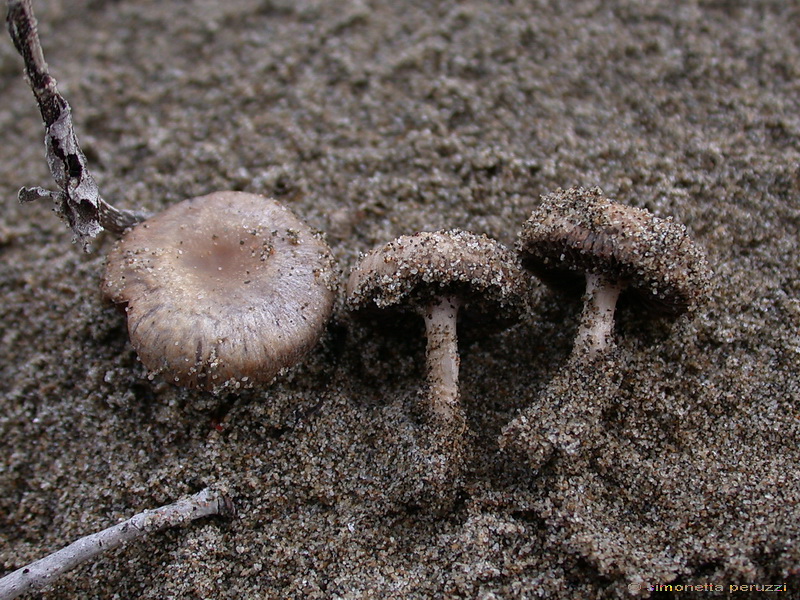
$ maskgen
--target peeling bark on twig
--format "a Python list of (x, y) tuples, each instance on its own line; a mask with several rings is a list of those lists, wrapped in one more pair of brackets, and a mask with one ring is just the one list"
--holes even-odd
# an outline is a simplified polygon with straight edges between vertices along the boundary
[(152, 510), (146, 510), (123, 522), (99, 532), (81, 538), (60, 550), (13, 572), (0, 579), (0, 600), (11, 600), (26, 592), (43, 588), (67, 571), (107, 550), (113, 549), (121, 545), (150, 533), (212, 515), (230, 516), (234, 514), (234, 508), (230, 499), (220, 492), (207, 487), (197, 494), (174, 503)]
[(59, 190), (53, 191), (38, 187), (21, 189), (18, 196), (22, 203), (49, 197), (54, 204), (56, 213), (63, 218), (86, 250), (89, 240), (103, 229), (118, 233), (146, 218), (145, 214), (132, 211), (118, 210), (107, 203), (101, 198), (98, 187), (88, 168), (86, 160), (73, 129), (70, 106), (62, 95), (58, 92), (56, 80), (50, 75), (38, 37), (37, 25), (29, 0), (8, 0), (7, 26), (14, 44), (24, 61), (26, 78), (33, 92), (43, 118), (46, 131), (45, 142), (48, 165)]

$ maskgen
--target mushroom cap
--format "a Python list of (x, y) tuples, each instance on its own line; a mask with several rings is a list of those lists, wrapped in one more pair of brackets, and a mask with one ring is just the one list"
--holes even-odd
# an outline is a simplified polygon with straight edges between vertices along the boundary
[(678, 314), (697, 305), (706, 296), (710, 275), (710, 269), (703, 253), (690, 239), (684, 226), (669, 218), (661, 219), (646, 210), (617, 203), (605, 198), (599, 188), (574, 188), (555, 192), (542, 197), (542, 202), (525, 223), (519, 235), (517, 245), (524, 266), (555, 287), (567, 287), (583, 273), (592, 273), (623, 284), (648, 306), (662, 312)]
[(459, 230), (424, 232), (400, 237), (367, 253), (352, 271), (346, 287), (348, 305), (353, 311), (371, 307), (384, 308), (391, 307), (419, 310), (432, 302), (435, 297), (454, 294), (461, 298), (465, 309), (490, 315), (494, 317), (518, 315), (525, 310), (530, 290), (530, 278), (526, 277), (513, 253), (496, 241), (485, 236)]
[(102, 285), (103, 294), (115, 303), (125, 303), (131, 342), (143, 364), (153, 372), (162, 373), (178, 385), (216, 392), (228, 387), (239, 388), (270, 382), (281, 370), (295, 364), (317, 343), (332, 312), (337, 279), (332, 254), (324, 241), (288, 209), (270, 198), (239, 192), (219, 192), (183, 201), (127, 231), (109, 255)]

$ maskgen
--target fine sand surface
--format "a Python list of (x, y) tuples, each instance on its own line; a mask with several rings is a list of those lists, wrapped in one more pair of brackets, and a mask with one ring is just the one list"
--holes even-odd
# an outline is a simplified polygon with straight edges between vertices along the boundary
[[(44, 158), (41, 120), (9, 37), (0, 35), (0, 449), (0, 571), (9, 572), (89, 533), (212, 484), (227, 490), (239, 510), (234, 520), (208, 519), (131, 544), (72, 572), (39, 597), (48, 599), (343, 598), (676, 598), (690, 595), (647, 591), (648, 586), (787, 585), (783, 598), (800, 598), (800, 13), (796, 1), (563, 1), (215, 0), (177, 1), (34, 0), (47, 60), (73, 110), (76, 130), (105, 198), (121, 207), (158, 211), (182, 199), (228, 188), (273, 196), (327, 236), (345, 278), (361, 253), (402, 234), (453, 227), (486, 234), (509, 246), (543, 193), (572, 186), (600, 186), (609, 197), (685, 224), (714, 271), (708, 304), (675, 320), (654, 319), (627, 304), (618, 313), (618, 353), (607, 361), (605, 375), (568, 359), (581, 307), (580, 298), (536, 288), (531, 314), (506, 329), (489, 331), (466, 321), (460, 331), (462, 397), (470, 434), (463, 486), (433, 490), (426, 488), (423, 325), (379, 326), (351, 319), (340, 297), (324, 339), (301, 366), (266, 390), (215, 399), (150, 378), (129, 345), (123, 314), (100, 298), (100, 277), (115, 236), (102, 235), (85, 254), (47, 204), (18, 205), (20, 186), (53, 186)], [(523, 409), (532, 406), (541, 419), (529, 434), (567, 429), (576, 410), (591, 417), (578, 449), (534, 464), (498, 445), (501, 431)]]

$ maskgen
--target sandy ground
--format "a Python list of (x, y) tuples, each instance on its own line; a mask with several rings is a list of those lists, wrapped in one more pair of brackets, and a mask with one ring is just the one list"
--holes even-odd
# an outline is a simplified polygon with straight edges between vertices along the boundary
[[(609, 380), (588, 389), (593, 374), (568, 360), (581, 300), (538, 288), (532, 313), (507, 329), (488, 333), (466, 323), (461, 332), (462, 396), (471, 435), (464, 483), (435, 497), (424, 487), (426, 423), (419, 409), (425, 381), (423, 327), (378, 330), (352, 320), (340, 300), (323, 341), (292, 374), (263, 391), (216, 399), (150, 379), (128, 343), (124, 317), (99, 296), (100, 275), (114, 236), (103, 236), (84, 254), (47, 205), (17, 205), (15, 192), (23, 185), (52, 185), (44, 160), (40, 119), (8, 36), (0, 40), (0, 287), (0, 570), (12, 570), (85, 534), (212, 484), (227, 489), (240, 511), (236, 520), (208, 519), (111, 553), (65, 577), (41, 598), (565, 598), (685, 597), (647, 590), (647, 586), (781, 585), (800, 599), (800, 165), (800, 10), (794, 1), (440, 2), (239, 0), (190, 2), (34, 1), (48, 63), (73, 107), (76, 129), (105, 198), (123, 207), (157, 211), (184, 198), (228, 188), (274, 196), (326, 234), (345, 276), (360, 253), (404, 233), (455, 227), (487, 234), (510, 246), (541, 195), (561, 187), (598, 185), (612, 198), (685, 223), (715, 271), (708, 305), (676, 320), (655, 320), (625, 305), (619, 310), (619, 348)], [(596, 419), (580, 450), (533, 465), (498, 446), (500, 431), (524, 408), (533, 406), (556, 428), (570, 420), (557, 406), (578, 394)]]

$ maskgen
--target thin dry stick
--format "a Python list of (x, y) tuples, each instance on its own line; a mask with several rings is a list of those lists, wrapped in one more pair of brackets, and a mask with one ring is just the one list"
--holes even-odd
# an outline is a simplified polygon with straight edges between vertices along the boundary
[(66, 547), (58, 551), (13, 572), (0, 579), (0, 600), (11, 600), (26, 592), (43, 588), (65, 572), (107, 550), (113, 549), (123, 544), (152, 532), (186, 523), (206, 516), (217, 515), (228, 516), (234, 513), (233, 504), (229, 498), (217, 490), (206, 488), (199, 493), (171, 504), (152, 510), (147, 510), (117, 525), (79, 539)]
[(73, 129), (70, 106), (62, 95), (58, 92), (56, 80), (50, 75), (39, 40), (36, 20), (29, 0), (8, 0), (7, 26), (14, 44), (24, 61), (26, 78), (33, 92), (43, 118), (46, 131), (46, 156), (51, 173), (60, 191), (51, 191), (40, 187), (30, 188), (23, 187), (19, 192), (19, 200), (23, 203), (48, 197), (54, 202), (55, 210), (70, 226), (76, 238), (81, 241), (86, 249), (90, 238), (95, 237), (103, 228), (118, 233), (146, 218), (144, 213), (116, 209), (101, 198), (97, 184), (88, 169), (86, 160)]

